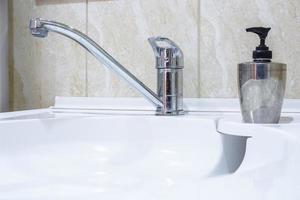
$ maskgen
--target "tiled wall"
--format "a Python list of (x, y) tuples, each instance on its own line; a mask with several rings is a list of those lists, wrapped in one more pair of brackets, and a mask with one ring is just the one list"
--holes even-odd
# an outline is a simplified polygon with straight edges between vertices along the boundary
[(288, 80), (286, 96), (290, 98), (300, 98), (300, 69), (297, 65), (300, 60), (300, 1), (296, 0), (283, 1), (279, 0), (163, 0), (63, 0), (12, 0), (10, 7), (11, 32), (10, 87), (10, 102), (12, 110), (46, 107), (52, 105), (55, 96), (139, 96), (139, 94), (108, 70), (81, 47), (69, 39), (56, 34), (51, 34), (45, 39), (32, 38), (28, 30), (29, 19), (36, 16), (58, 21), (68, 24), (87, 34), (97, 42), (142, 81), (155, 91), (156, 83), (156, 73), (153, 53), (147, 41), (148, 37), (158, 35), (169, 37), (178, 43), (185, 55), (184, 84), (184, 97), (237, 97), (236, 78), (236, 66), (238, 62), (250, 61), (252, 50), (258, 43), (256, 36), (245, 32), (244, 28), (252, 26), (271, 26), (270, 38), (267, 42), (273, 51), (275, 61), (288, 63)]

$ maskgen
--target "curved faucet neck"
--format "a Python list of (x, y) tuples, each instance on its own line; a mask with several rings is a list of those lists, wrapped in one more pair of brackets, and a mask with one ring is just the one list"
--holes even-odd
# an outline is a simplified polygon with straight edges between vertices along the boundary
[(55, 32), (65, 36), (77, 42), (78, 43), (98, 59), (102, 63), (107, 67), (111, 69), (118, 75), (126, 81), (144, 96), (148, 100), (156, 106), (162, 108), (160, 107), (164, 107), (164, 104), (157, 94), (156, 94), (143, 83), (139, 80), (123, 66), (95, 42), (90, 38), (86, 35), (79, 31), (71, 27), (61, 23), (52, 21), (45, 20), (38, 18), (36, 18), (31, 20), (29, 25), (32, 35), (38, 37), (46, 37), (49, 31)]

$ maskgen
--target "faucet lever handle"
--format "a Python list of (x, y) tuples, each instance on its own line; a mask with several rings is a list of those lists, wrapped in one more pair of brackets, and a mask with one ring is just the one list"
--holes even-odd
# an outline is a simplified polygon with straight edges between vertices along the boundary
[(167, 38), (158, 36), (159, 37), (152, 37), (148, 38), (148, 40), (154, 52), (154, 53), (156, 60), (156, 67), (159, 68), (183, 68), (183, 54), (181, 50), (177, 44), (171, 40)]

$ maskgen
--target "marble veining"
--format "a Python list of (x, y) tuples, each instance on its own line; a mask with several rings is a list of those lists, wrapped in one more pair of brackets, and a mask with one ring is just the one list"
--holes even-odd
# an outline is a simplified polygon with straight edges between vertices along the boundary
[(13, 49), (10, 62), (10, 69), (12, 76), (10, 77), (11, 109), (15, 110), (45, 107), (53, 105), (55, 96), (140, 96), (130, 86), (101, 64), (77, 44), (70, 40), (52, 33), (46, 40), (39, 40), (31, 36), (28, 31), (28, 22), (31, 17), (39, 16), (68, 24), (86, 33), (112, 55), (142, 81), (152, 89), (156, 91), (156, 73), (153, 53), (147, 41), (148, 37), (156, 35), (166, 36), (177, 42), (185, 54), (184, 85), (184, 97), (237, 97), (237, 63), (251, 60), (252, 51), (259, 42), (256, 36), (245, 32), (245, 27), (258, 26), (268, 26), (272, 27), (267, 43), (273, 51), (274, 62), (282, 62), (287, 64), (287, 79), (286, 98), (300, 98), (300, 68), (298, 67), (300, 51), (300, 38), (298, 34), (300, 30), (300, 1), (296, 0), (283, 1), (279, 0), (232, 1), (222, 0), (109, 0), (87, 1), (83, 0), (45, 1), (33, 0), (27, 1), (15, 0), (10, 2), (10, 8), (13, 38), (10, 42)]
[[(100, 2), (96, 1), (88, 3), (88, 35), (93, 38), (97, 42), (142, 81), (152, 89), (156, 91), (156, 70), (154, 64), (154, 57), (153, 52), (147, 40), (148, 37), (160, 35), (168, 37), (176, 42), (186, 52), (185, 56), (184, 81), (184, 96), (195, 97), (197, 92), (197, 16), (192, 14), (196, 13), (197, 5), (197, 1), (193, 0), (181, 1), (170, 0), (166, 1), (154, 0), (150, 1), (132, 0), (125, 0), (123, 1), (118, 1)], [(138, 96), (139, 94), (131, 89), (128, 84), (121, 80), (103, 66), (92, 56), (88, 54), (88, 92), (89, 96)]]
[(200, 17), (199, 22), (200, 30), (199, 34), (200, 44), (199, 58), (200, 62), (199, 70), (200, 92), (201, 96), (208, 97), (237, 97), (237, 63), (250, 61), (252, 56), (252, 51), (259, 43), (256, 36), (246, 33), (245, 28), (253, 26), (272, 26), (267, 43), (273, 52), (274, 61), (286, 63), (288, 67), (287, 87), (286, 98), (300, 98), (299, 76), (300, 70), (297, 66), (299, 62), (299, 56), (300, 37), (297, 35), (300, 29), (299, 16), (300, 2), (296, 0), (287, 1), (273, 0), (263, 0), (249, 1), (245, 0), (235, 1), (228, 1), (224, 0), (218, 1), (200, 0)]
[(11, 12), (10, 20), (13, 20), (12, 30), (13, 34), (11, 43), (13, 50), (12, 60), (10, 63), (10, 69), (12, 72), (10, 91), (12, 92), (13, 99), (10, 106), (12, 110), (27, 109), (45, 107), (53, 105), (54, 97), (58, 95), (67, 96), (85, 96), (85, 76), (86, 70), (85, 63), (85, 50), (68, 39), (51, 33), (46, 40), (39, 40), (32, 37), (28, 29), (29, 19), (36, 16), (64, 22), (85, 32), (85, 23), (86, 19), (85, 8), (85, 0), (72, 4), (38, 4), (33, 0), (23, 1), (15, 0), (10, 2)]

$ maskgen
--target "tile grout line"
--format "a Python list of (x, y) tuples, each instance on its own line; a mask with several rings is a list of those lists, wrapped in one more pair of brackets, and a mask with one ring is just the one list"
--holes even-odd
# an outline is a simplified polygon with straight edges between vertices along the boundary
[[(88, 59), (87, 61), (88, 57), (88, 53), (86, 50), (85, 55), (85, 96), (87, 97), (89, 96), (88, 91)], [(88, 0), (85, 1), (86, 6), (85, 13), (86, 11), (85, 16), (86, 18), (85, 23), (85, 27), (86, 35), (88, 35)]]
[(197, 86), (198, 88), (197, 93), (197, 97), (199, 98), (201, 97), (201, 93), (200, 88), (201, 88), (200, 71), (200, 66), (201, 68), (200, 63), (201, 63), (200, 60), (201, 59), (200, 56), (200, 40), (201, 42), (200, 33), (200, 23), (201, 11), (200, 6), (201, 6), (200, 4), (201, 0), (198, 0), (197, 11), (198, 9), (197, 14), (197, 39), (198, 37), (197, 42), (197, 59), (198, 57), (197, 62)]
[(15, 75), (14, 62), (14, 50), (13, 45), (14, 47), (14, 42), (13, 25), (14, 27), (13, 17), (14, 11), (13, 6), (13, 1), (8, 1), (7, 10), (7, 12), (8, 22), (12, 21), (11, 22), (13, 23), (8, 23), (8, 64), (8, 91), (9, 101), (8, 110), (10, 111), (14, 111), (15, 109), (15, 101), (14, 97), (15, 87), (15, 80), (14, 73)]

